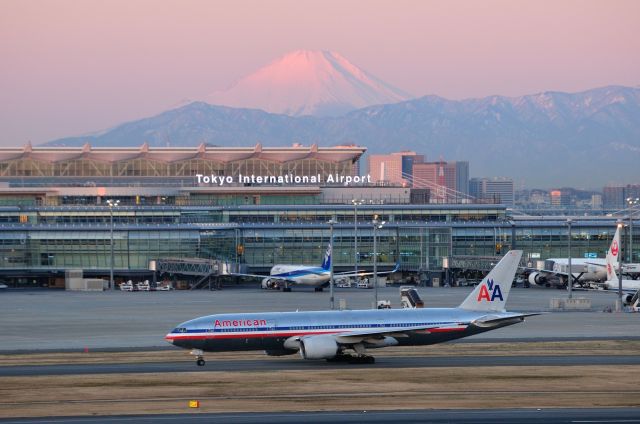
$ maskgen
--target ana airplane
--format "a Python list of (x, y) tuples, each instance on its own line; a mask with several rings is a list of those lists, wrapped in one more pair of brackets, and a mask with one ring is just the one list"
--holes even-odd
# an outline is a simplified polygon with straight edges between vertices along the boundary
[[(262, 278), (262, 288), (269, 289), (275, 289), (282, 288), (283, 291), (291, 291), (290, 285), (313, 287), (317, 291), (321, 291), (330, 284), (330, 270), (332, 258), (332, 247), (329, 243), (321, 266), (295, 265), (288, 265), (278, 264), (273, 266), (270, 271), (270, 275), (264, 279), (264, 275), (244, 274), (235, 274), (237, 275)], [(357, 277), (372, 275), (372, 272), (346, 272), (342, 273), (334, 273), (334, 278)], [(376, 273), (379, 275), (389, 274), (395, 272), (400, 268), (397, 263), (393, 270)]]
[[(619, 278), (616, 272), (616, 268), (618, 265), (619, 254), (621, 254), (620, 241), (620, 228), (618, 227), (615, 234), (606, 256), (606, 266), (607, 278), (603, 285), (604, 288), (610, 290), (618, 290), (620, 283)], [(626, 304), (630, 304), (635, 295), (640, 289), (640, 280), (636, 280), (622, 279), (623, 302)]]
[[(368, 349), (400, 345), (428, 345), (465, 337), (522, 322), (528, 316), (539, 315), (535, 313), (525, 314), (505, 311), (505, 305), (523, 251), (509, 251), (487, 276), (457, 308), (433, 308), (338, 311), (249, 313), (212, 315), (194, 319), (180, 324), (164, 337), (167, 341), (185, 349), (192, 349), (191, 353), (197, 357), (197, 366), (205, 365), (204, 352), (264, 350), (266, 354), (277, 356), (299, 353), (302, 358), (309, 360), (347, 361), (358, 363), (373, 363), (375, 358), (366, 354)], [(344, 353), (348, 350), (353, 350), (355, 355)]]

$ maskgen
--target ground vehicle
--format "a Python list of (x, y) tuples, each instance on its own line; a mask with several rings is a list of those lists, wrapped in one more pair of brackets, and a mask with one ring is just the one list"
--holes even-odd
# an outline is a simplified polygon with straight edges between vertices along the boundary
[(357, 288), (362, 289), (369, 289), (374, 287), (370, 284), (369, 279), (365, 278), (365, 279), (360, 280), (357, 285)]
[(128, 282), (124, 282), (119, 285), (121, 291), (128, 291), (132, 292), (132, 291), (136, 290), (136, 289), (132, 281), (130, 280), (126, 281)]
[(347, 278), (343, 278), (336, 281), (336, 287), (341, 288), (351, 288), (352, 286), (351, 280)]
[(173, 284), (169, 281), (165, 281), (158, 283), (158, 284), (156, 288), (157, 291), (167, 291), (174, 290)]

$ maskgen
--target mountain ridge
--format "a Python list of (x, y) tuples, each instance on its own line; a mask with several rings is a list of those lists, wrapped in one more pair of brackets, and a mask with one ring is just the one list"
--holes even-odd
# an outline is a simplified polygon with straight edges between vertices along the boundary
[[(81, 145), (88, 142), (95, 146), (138, 146), (147, 141), (152, 146), (196, 146), (202, 143), (232, 147), (254, 145), (259, 142), (266, 146), (280, 146), (295, 143), (329, 145), (352, 143), (367, 146), (369, 153), (385, 153), (406, 149), (426, 154), (429, 161), (442, 156), (448, 160), (469, 160), (473, 176), (511, 176), (517, 181), (524, 179), (528, 186), (579, 184), (601, 185), (613, 178), (620, 183), (640, 182), (637, 166), (640, 161), (640, 87), (606, 86), (576, 93), (548, 92), (516, 97), (494, 96), (463, 100), (451, 100), (432, 95), (392, 104), (369, 106), (337, 117), (291, 116), (270, 113), (256, 109), (241, 109), (196, 102), (144, 119), (123, 124), (98, 136), (72, 137), (51, 141), (48, 145)], [(599, 167), (592, 165), (597, 159), (605, 170), (613, 170), (614, 174), (600, 177)]]

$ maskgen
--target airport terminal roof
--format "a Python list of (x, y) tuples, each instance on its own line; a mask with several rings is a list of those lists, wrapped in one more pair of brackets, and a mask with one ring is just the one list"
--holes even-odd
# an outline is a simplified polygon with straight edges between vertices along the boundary
[(252, 159), (258, 159), (282, 163), (306, 159), (313, 159), (330, 162), (356, 161), (366, 152), (366, 147), (351, 145), (327, 147), (320, 147), (316, 144), (309, 146), (303, 146), (297, 143), (290, 147), (264, 147), (259, 143), (252, 147), (221, 147), (202, 144), (196, 147), (150, 147), (147, 142), (138, 147), (124, 147), (94, 148), (88, 143), (81, 147), (34, 147), (28, 142), (23, 148), (0, 148), (0, 162), (25, 159), (52, 163), (79, 159), (83, 159), (106, 162), (115, 162), (136, 159), (147, 159), (166, 163), (197, 159), (211, 160), (224, 163)]

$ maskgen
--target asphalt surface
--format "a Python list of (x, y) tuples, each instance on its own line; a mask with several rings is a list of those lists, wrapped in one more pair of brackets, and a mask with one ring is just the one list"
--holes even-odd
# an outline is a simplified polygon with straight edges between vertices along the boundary
[(359, 369), (394, 368), (414, 368), (497, 366), (558, 366), (581, 365), (640, 365), (640, 355), (612, 355), (605, 358), (595, 355), (555, 355), (553, 356), (492, 356), (378, 357), (375, 364), (353, 364), (303, 360), (297, 357), (284, 359), (242, 360), (212, 360), (202, 367), (197, 366), (194, 362), (95, 364), (31, 365), (9, 366), (0, 366), (0, 377), (58, 375), (137, 373), (202, 372), (209, 371), (228, 371), (237, 372), (287, 370), (318, 370), (355, 368)]
[(93, 424), (135, 423), (148, 424), (161, 422), (198, 423), (212, 422), (217, 423), (242, 424), (285, 423), (329, 424), (342, 423), (389, 423), (475, 424), (504, 423), (539, 424), (617, 423), (640, 423), (640, 408), (572, 409), (496, 409), (474, 410), (426, 410), (318, 412), (272, 413), (230, 413), (220, 414), (200, 413), (176, 415), (146, 415), (124, 416), (37, 418), (13, 419), (0, 419), (0, 423), (9, 424), (52, 424), (56, 423)]
[[(0, 321), (3, 327), (0, 342), (0, 352), (49, 350), (147, 348), (167, 346), (163, 336), (181, 322), (200, 316), (219, 313), (264, 311), (326, 310), (329, 306), (329, 291), (318, 293), (302, 289), (289, 293), (236, 287), (217, 291), (127, 292), (84, 293), (55, 290), (25, 291), (21, 290), (3, 290), (0, 294)], [(636, 338), (640, 336), (637, 330), (640, 319), (640, 314), (602, 312), (613, 306), (616, 296), (611, 292), (575, 292), (573, 296), (591, 299), (592, 307), (589, 312), (558, 312), (529, 318), (524, 323), (474, 336), (466, 340), (505, 340)], [(507, 308), (514, 311), (549, 311), (550, 299), (568, 296), (564, 290), (515, 288), (510, 292)], [(418, 289), (427, 307), (457, 307), (471, 291), (470, 287)], [(344, 298), (349, 309), (366, 309), (372, 306), (373, 290), (351, 289), (335, 289), (336, 306)], [(381, 288), (379, 292), (379, 299), (389, 299), (395, 309), (400, 306), (399, 288)]]

